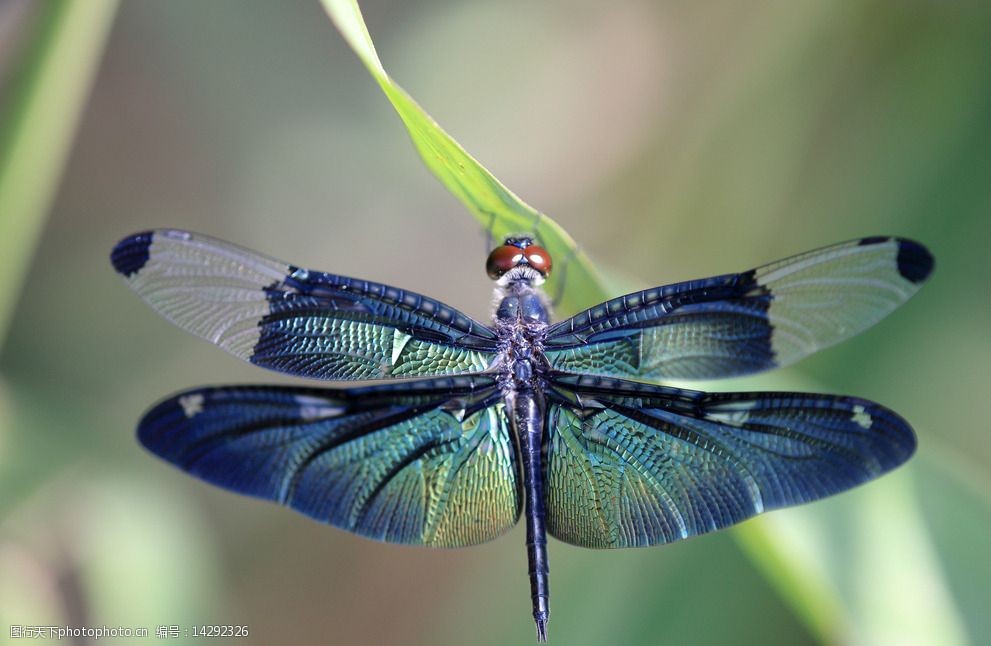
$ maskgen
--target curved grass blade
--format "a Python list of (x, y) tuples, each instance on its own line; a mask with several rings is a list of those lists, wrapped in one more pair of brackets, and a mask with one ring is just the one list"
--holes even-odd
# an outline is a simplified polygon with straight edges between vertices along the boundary
[(386, 72), (379, 59), (356, 0), (322, 0), (325, 9), (344, 37), (378, 83), (404, 123), (415, 146), (426, 165), (449, 191), (464, 204), (488, 233), (497, 241), (509, 234), (528, 232), (538, 238), (554, 259), (557, 268), (548, 281), (545, 291), (559, 302), (560, 313), (573, 312), (601, 301), (608, 297), (603, 280), (588, 258), (560, 225), (524, 202), (483, 167), (432, 119)]

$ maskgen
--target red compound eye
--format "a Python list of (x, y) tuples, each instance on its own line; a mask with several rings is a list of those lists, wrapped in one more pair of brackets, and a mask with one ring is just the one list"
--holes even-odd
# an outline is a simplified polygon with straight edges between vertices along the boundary
[(524, 251), (518, 247), (510, 245), (503, 245), (494, 249), (490, 254), (486, 263), (486, 270), (490, 278), (495, 280), (518, 265), (524, 256)]
[(550, 273), (552, 265), (552, 261), (548, 252), (544, 249), (535, 245), (531, 245), (522, 250), (525, 256), (529, 265), (541, 273), (545, 277)]

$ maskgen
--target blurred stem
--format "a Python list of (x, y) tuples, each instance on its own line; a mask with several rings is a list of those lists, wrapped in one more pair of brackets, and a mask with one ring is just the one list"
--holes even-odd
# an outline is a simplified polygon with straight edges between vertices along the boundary
[(49, 0), (40, 11), (35, 26), (36, 34), (26, 49), (12, 78), (0, 127), (0, 346), (5, 338), (21, 288), (48, 211), (53, 201), (85, 100), (117, 6), (117, 0)]
[(778, 591), (781, 598), (805, 624), (823, 643), (831, 644), (841, 643), (850, 623), (837, 593), (821, 578), (810, 573), (807, 566), (789, 546), (759, 517), (733, 529), (733, 536), (744, 552)]

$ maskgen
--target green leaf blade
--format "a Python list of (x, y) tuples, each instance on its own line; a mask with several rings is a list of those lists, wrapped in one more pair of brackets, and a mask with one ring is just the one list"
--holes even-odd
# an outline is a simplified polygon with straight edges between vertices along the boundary
[(403, 122), (417, 151), (428, 168), (447, 189), (464, 204), (482, 227), (498, 242), (509, 234), (532, 233), (548, 251), (555, 263), (555, 268), (546, 285), (546, 290), (555, 300), (562, 311), (568, 314), (606, 299), (609, 295), (604, 281), (588, 258), (561, 226), (523, 201), (489, 172), (448, 134), (386, 73), (379, 59), (357, 4), (354, 0), (322, 0), (325, 9), (352, 48), (376, 80)]

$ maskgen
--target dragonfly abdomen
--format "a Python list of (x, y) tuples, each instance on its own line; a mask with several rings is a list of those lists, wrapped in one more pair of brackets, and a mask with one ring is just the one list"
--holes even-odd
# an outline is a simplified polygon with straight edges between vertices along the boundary
[(542, 451), (544, 420), (544, 403), (542, 394), (534, 390), (527, 389), (513, 394), (510, 398), (513, 421), (512, 425), (518, 437), (523, 478), (526, 522), (526, 542), (533, 614), (539, 641), (546, 641), (546, 626), (549, 616), (549, 571), (547, 554), (546, 515), (543, 482)]
[(546, 507), (544, 495), (544, 471), (542, 463), (545, 413), (542, 383), (547, 368), (543, 353), (543, 336), (547, 326), (548, 312), (538, 293), (528, 284), (516, 281), (497, 292), (498, 304), (495, 314), (496, 329), (500, 339), (499, 381), (515, 437), (522, 475), (526, 522), (526, 543), (533, 615), (539, 641), (546, 641), (546, 626), (549, 616), (549, 574), (546, 532)]

